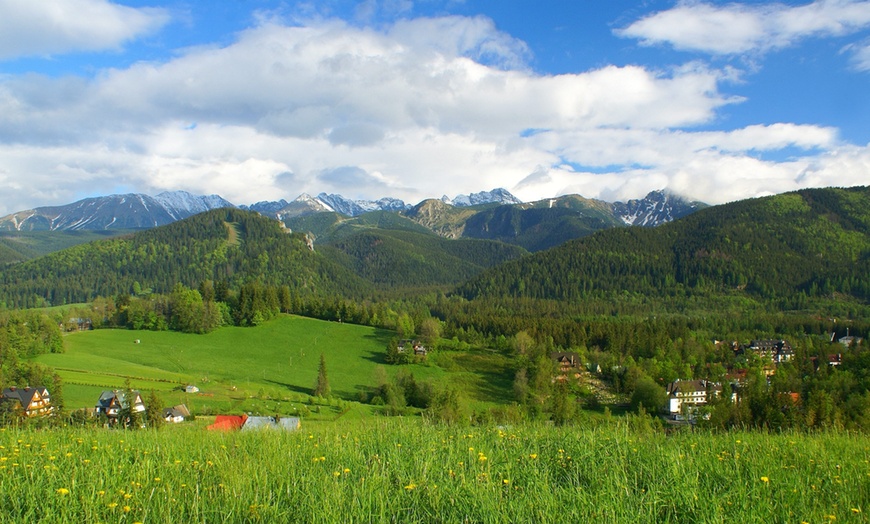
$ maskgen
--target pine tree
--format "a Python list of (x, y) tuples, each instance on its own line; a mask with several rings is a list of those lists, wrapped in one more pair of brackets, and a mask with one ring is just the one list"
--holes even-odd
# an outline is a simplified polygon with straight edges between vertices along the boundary
[(329, 396), (330, 388), (328, 381), (325, 359), (324, 355), (321, 352), (318, 374), (314, 388), (313, 396), (324, 397)]
[(153, 388), (150, 392), (146, 405), (146, 409), (145, 414), (147, 427), (158, 429), (163, 425), (164, 421), (162, 414), (163, 409), (162, 406), (162, 402)]

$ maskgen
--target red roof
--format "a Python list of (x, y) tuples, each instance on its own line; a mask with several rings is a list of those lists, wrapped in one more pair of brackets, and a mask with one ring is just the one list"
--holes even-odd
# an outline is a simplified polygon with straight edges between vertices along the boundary
[(247, 415), (236, 416), (230, 415), (218, 415), (215, 420), (214, 424), (207, 426), (207, 430), (228, 431), (240, 430), (247, 419)]

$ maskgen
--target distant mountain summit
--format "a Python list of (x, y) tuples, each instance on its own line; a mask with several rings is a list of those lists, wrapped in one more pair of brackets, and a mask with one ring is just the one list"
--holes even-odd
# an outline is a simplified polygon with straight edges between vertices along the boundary
[(22, 211), (0, 218), (0, 230), (33, 231), (89, 230), (150, 228), (168, 224), (208, 210), (235, 206), (217, 195), (203, 196), (196, 196), (184, 191), (162, 192), (154, 197), (143, 194), (112, 195), (101, 197), (87, 198), (67, 205), (40, 207), (30, 210)]
[(342, 214), (355, 217), (368, 212), (375, 211), (403, 211), (411, 207), (403, 201), (399, 199), (386, 197), (375, 201), (367, 200), (353, 200), (345, 198), (340, 195), (334, 194), (320, 193), (316, 198), (326, 204), (335, 211)]
[(440, 199), (444, 203), (458, 207), (463, 207), (494, 203), (510, 205), (511, 204), (519, 204), (523, 202), (518, 199), (504, 188), (498, 188), (490, 191), (483, 191), (466, 195), (458, 195), (452, 199), (445, 195)]
[(683, 217), (709, 206), (701, 202), (688, 200), (667, 190), (651, 191), (644, 199), (633, 199), (626, 202), (616, 202), (612, 204), (613, 213), (627, 225), (654, 227)]

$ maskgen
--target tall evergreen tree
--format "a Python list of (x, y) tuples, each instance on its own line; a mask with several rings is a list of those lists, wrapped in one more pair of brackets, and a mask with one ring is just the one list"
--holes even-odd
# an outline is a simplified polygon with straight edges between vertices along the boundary
[(325, 359), (324, 355), (321, 352), (318, 374), (314, 388), (313, 395), (321, 397), (327, 397), (330, 392), (330, 388), (328, 380)]

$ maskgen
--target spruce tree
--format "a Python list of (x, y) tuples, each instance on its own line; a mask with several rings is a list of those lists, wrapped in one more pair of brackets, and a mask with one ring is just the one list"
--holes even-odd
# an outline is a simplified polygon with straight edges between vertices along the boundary
[(319, 397), (328, 397), (330, 392), (324, 355), (321, 352), (318, 374), (315, 385), (313, 395)]

